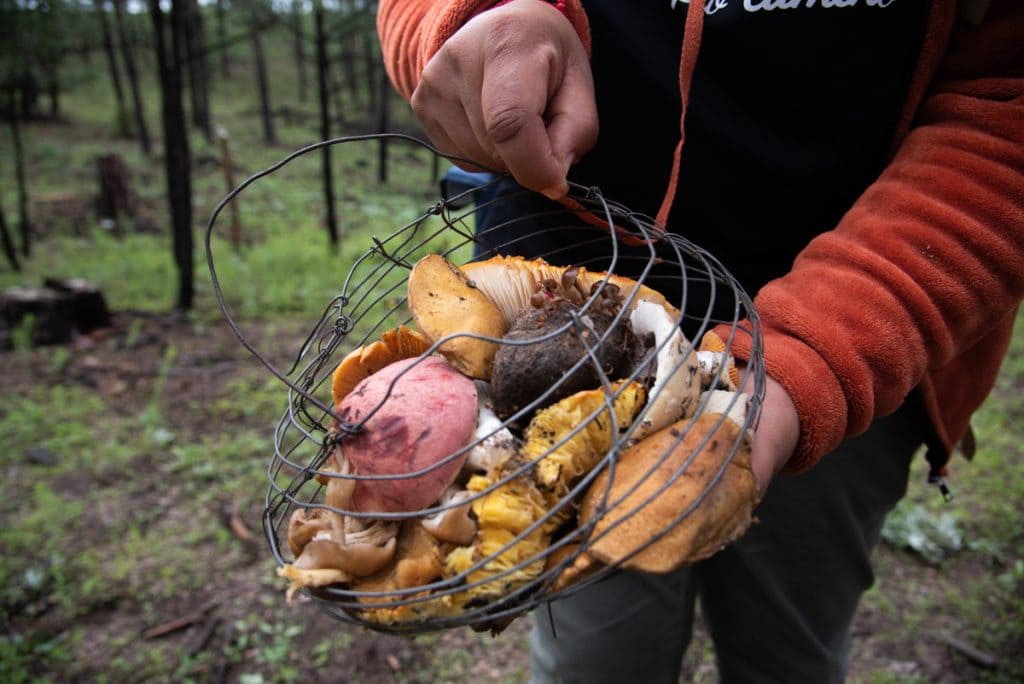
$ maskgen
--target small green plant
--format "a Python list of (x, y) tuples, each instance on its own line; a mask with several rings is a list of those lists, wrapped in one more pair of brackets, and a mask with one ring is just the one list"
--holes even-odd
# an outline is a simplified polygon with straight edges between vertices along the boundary
[(33, 338), (36, 322), (36, 316), (30, 313), (25, 315), (11, 331), (11, 339), (12, 345), (15, 351), (21, 354), (27, 353), (33, 347)]

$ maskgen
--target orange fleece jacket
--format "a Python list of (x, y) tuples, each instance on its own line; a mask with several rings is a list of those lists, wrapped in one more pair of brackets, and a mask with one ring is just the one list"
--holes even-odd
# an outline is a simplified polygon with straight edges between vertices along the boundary
[[(1017, 307), (1024, 294), (1024, 39), (1024, 4), (1016, 0), (993, 0), (981, 25), (957, 21), (955, 0), (940, 0), (934, 6), (890, 164), (833, 229), (817, 237), (801, 252), (788, 275), (764, 286), (754, 300), (763, 324), (767, 371), (790, 392), (801, 419), (801, 444), (785, 470), (795, 473), (810, 467), (846, 437), (862, 433), (874, 418), (892, 413), (916, 387), (921, 393), (935, 429), (929, 456), (935, 474), (943, 474), (951, 451), (969, 430), (969, 420), (991, 389), (1008, 346)], [(464, 22), (493, 3), (484, 1), (382, 0), (377, 19), (386, 65), (397, 90), (409, 98), (427, 61)], [(589, 50), (586, 17), (579, 0), (568, 0), (565, 13)], [(737, 357), (749, 355), (749, 340), (739, 339)]]

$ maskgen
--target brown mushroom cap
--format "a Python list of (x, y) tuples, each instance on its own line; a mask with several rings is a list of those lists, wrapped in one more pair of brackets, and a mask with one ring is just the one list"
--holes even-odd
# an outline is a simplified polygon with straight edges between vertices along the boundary
[[(750, 463), (750, 442), (734, 421), (715, 414), (702, 414), (692, 420), (679, 422), (654, 434), (624, 452), (614, 471), (615, 476), (609, 487), (609, 471), (603, 471), (594, 481), (584, 496), (580, 511), (580, 525), (587, 524), (599, 516), (601, 504), (607, 490), (609, 509), (596, 520), (589, 554), (605, 564), (621, 563), (624, 567), (649, 572), (664, 573), (708, 557), (742, 534), (750, 524), (753, 508), (757, 500), (757, 485)], [(670, 525), (708, 489), (736, 441), (742, 439), (741, 444), (722, 476), (692, 512), (676, 525)], [(711, 432), (705, 445), (673, 483), (655, 496)], [(665, 535), (634, 555), (629, 556), (670, 527)], [(669, 448), (672, 452), (659, 466), (654, 466)], [(685, 435), (680, 443), (672, 448), (683, 431)]]
[[(450, 335), (466, 333), (500, 339), (508, 329), (508, 324), (501, 312), (489, 297), (474, 286), (459, 268), (440, 255), (431, 254), (417, 262), (408, 278), (408, 300), (410, 309), (416, 323), (426, 336), (435, 342)], [(498, 347), (497, 343), (469, 336), (458, 336), (439, 346), (439, 351), (448, 358), (454, 367), (467, 376), (479, 379), (489, 379), (494, 355)]]

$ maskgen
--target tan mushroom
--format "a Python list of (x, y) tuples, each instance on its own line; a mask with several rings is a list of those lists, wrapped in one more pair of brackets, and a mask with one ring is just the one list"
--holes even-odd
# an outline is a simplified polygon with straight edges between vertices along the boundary
[(440, 255), (431, 254), (417, 262), (409, 276), (408, 285), (408, 303), (414, 319), (425, 335), (435, 342), (451, 335), (459, 335), (441, 344), (439, 350), (455, 368), (467, 376), (479, 379), (489, 379), (494, 355), (498, 347), (496, 342), (480, 339), (476, 335), (500, 339), (508, 329), (508, 323), (493, 301), (473, 284), (459, 268)]
[[(297, 590), (304, 587), (317, 587), (349, 581), (354, 577), (371, 575), (387, 565), (394, 557), (399, 523), (380, 520), (366, 522), (341, 514), (340, 510), (347, 510), (353, 494), (355, 479), (331, 477), (329, 469), (325, 499), (327, 505), (339, 510), (319, 509), (309, 514), (296, 512), (290, 520), (288, 545), (296, 556), (295, 561), (278, 569), (278, 575), (291, 580), (287, 595), (289, 602)], [(347, 461), (336, 450), (331, 457), (332, 466), (337, 467), (340, 474), (349, 474), (350, 468)]]
[[(588, 551), (593, 558), (605, 564), (621, 564), (625, 567), (648, 572), (664, 573), (708, 557), (742, 534), (751, 522), (753, 508), (757, 501), (757, 483), (750, 464), (750, 441), (739, 424), (721, 415), (705, 413), (657, 432), (624, 452), (614, 471), (614, 479), (609, 484), (609, 471), (603, 471), (594, 481), (584, 496), (579, 515), (580, 526), (594, 522), (592, 544)], [(737, 441), (739, 446), (716, 483), (711, 485)], [(649, 544), (650, 540), (663, 532), (664, 536)], [(679, 523), (676, 518), (692, 508)], [(608, 509), (603, 509), (606, 493)]]
[(392, 362), (419, 356), (430, 348), (431, 342), (421, 333), (403, 325), (383, 333), (380, 340), (353, 350), (341, 361), (332, 374), (332, 399), (335, 407), (362, 381)]
[(402, 524), (395, 556), (389, 564), (373, 575), (351, 580), (351, 590), (367, 595), (359, 601), (370, 604), (395, 603), (394, 606), (368, 608), (361, 613), (365, 619), (381, 625), (456, 614), (461, 609), (443, 597), (420, 602), (406, 602), (412, 598), (430, 595), (425, 591), (421, 594), (394, 594), (399, 591), (427, 585), (441, 578), (445, 553), (451, 546), (438, 541), (434, 536), (427, 532), (417, 520), (406, 520)]

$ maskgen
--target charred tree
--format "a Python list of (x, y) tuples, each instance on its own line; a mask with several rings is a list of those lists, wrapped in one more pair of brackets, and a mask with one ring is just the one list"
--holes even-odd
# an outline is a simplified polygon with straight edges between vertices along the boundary
[(44, 59), (45, 70), (48, 75), (48, 79), (47, 83), (50, 106), (50, 118), (56, 120), (60, 114), (60, 95), (59, 72), (59, 64), (55, 52), (49, 52)]
[(305, 102), (307, 98), (307, 86), (306, 73), (305, 36), (303, 22), (304, 10), (304, 0), (292, 0), (293, 26), (294, 39), (293, 44), (294, 56), (297, 68), (298, 84), (298, 97), (300, 102)]
[(189, 80), (189, 90), (193, 125), (201, 131), (208, 142), (213, 142), (213, 133), (211, 125), (209, 107), (209, 93), (205, 51), (204, 30), (198, 0), (186, 0), (186, 18), (185, 45), (187, 56), (187, 68)]
[(150, 156), (152, 147), (145, 116), (135, 59), (132, 52), (125, 25), (125, 17), (124, 0), (112, 0), (114, 6), (116, 27), (122, 51), (122, 55), (132, 97), (135, 132), (145, 156)]
[(226, 0), (216, 0), (215, 9), (217, 40), (219, 47), (221, 76), (226, 80), (230, 75), (230, 69), (226, 28)]
[[(328, 98), (328, 61), (322, 2), (316, 0), (314, 8), (319, 105), (320, 110), (321, 140), (329, 140), (331, 136), (330, 117)], [(338, 243), (338, 231), (333, 184), (332, 158), (330, 146), (325, 146), (321, 149), (322, 159), (322, 172), (326, 214), (326, 224), (330, 245), (336, 248)]]
[(116, 100), (117, 109), (116, 122), (116, 128), (118, 136), (128, 136), (128, 112), (124, 95), (124, 90), (118, 65), (104, 0), (94, 0), (96, 11), (99, 18), (103, 47)]
[(380, 93), (378, 92), (377, 63), (380, 60), (375, 44), (368, 32), (362, 30), (361, 34), (363, 51), (364, 73), (368, 102), (368, 111), (372, 113), (379, 112), (379, 102), (378, 98)]
[(98, 216), (102, 219), (107, 219), (113, 221), (115, 237), (121, 238), (124, 234), (124, 219), (132, 213), (132, 194), (129, 183), (127, 170), (122, 158), (116, 154), (107, 154), (97, 157), (97, 168), (99, 184), (99, 194), (96, 206)]
[(27, 260), (31, 255), (31, 227), (28, 208), (28, 195), (24, 161), (24, 155), (19, 118), (18, 93), (13, 88), (10, 93), (11, 108), (9, 114), (9, 122), (11, 131), (14, 155), (17, 196), (19, 216), (18, 229), (21, 241), (21, 253)]
[(2, 205), (0, 205), (0, 241), (2, 241), (3, 250), (14, 271), (20, 271), (20, 264), (14, 244), (9, 233)]
[(340, 32), (338, 42), (339, 60), (344, 86), (348, 91), (350, 101), (356, 104), (357, 108), (362, 100), (359, 84), (358, 73), (356, 62), (356, 52), (354, 48), (354, 35), (350, 32)]
[(152, 20), (161, 94), (165, 168), (168, 200), (172, 219), (172, 239), (174, 259), (179, 276), (177, 306), (181, 311), (192, 308), (194, 291), (193, 276), (193, 251), (190, 155), (183, 102), (183, 66), (181, 62), (182, 46), (187, 16), (186, 0), (171, 0), (169, 22), (160, 6), (160, 0), (148, 0), (150, 16)]
[[(390, 126), (390, 109), (389, 84), (387, 74), (382, 70), (379, 75), (380, 81), (378, 85), (378, 108), (376, 120), (376, 130), (381, 131), (387, 131)], [(388, 138), (383, 137), (378, 140), (378, 181), (382, 184), (386, 183), (389, 177), (388, 158)]]
[(260, 104), (260, 110), (264, 136), (264, 143), (273, 144), (277, 142), (270, 101), (269, 82), (266, 61), (261, 38), (261, 27), (254, 12), (250, 16), (250, 37), (253, 51)]

